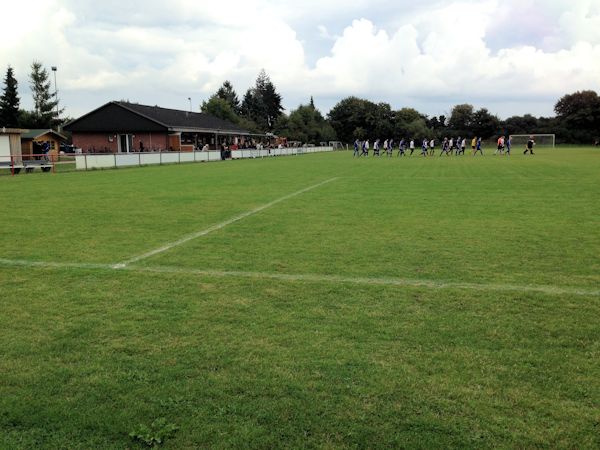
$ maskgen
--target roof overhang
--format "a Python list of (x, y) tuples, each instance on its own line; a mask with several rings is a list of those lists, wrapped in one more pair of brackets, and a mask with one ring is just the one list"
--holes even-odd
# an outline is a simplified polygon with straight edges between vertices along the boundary
[(2, 127), (1, 129), (0, 127), (0, 134), (21, 134), (28, 130), (25, 129), (11, 128)]
[(179, 127), (175, 128), (169, 128), (169, 133), (178, 133), (182, 132), (189, 133), (217, 134), (222, 135), (247, 136), (253, 134), (249, 132), (244, 130), (223, 130), (219, 129), (197, 128), (190, 128)]
[[(49, 134), (53, 135), (59, 138), (60, 140), (67, 141), (68, 139), (67, 137), (53, 130), (44, 130), (44, 131), (34, 135), (26, 136), (22, 136), (23, 141), (24, 140), (34, 140), (44, 135)], [(30, 130), (23, 130), (25, 132), (21, 134), (28, 134), (26, 133)]]

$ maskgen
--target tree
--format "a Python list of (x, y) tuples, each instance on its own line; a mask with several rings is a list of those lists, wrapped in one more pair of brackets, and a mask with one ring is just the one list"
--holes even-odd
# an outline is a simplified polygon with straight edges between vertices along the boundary
[(413, 108), (407, 108), (405, 107), (396, 112), (394, 118), (394, 134), (400, 138), (421, 138), (430, 137), (431, 131), (428, 125), (426, 116), (421, 115), (418, 111)]
[(282, 114), (284, 109), (281, 104), (282, 98), (280, 94), (276, 92), (276, 88), (263, 69), (257, 78), (256, 87), (257, 91), (261, 94), (267, 115), (267, 120), (269, 129), (273, 129), (277, 120)]
[(241, 112), (243, 117), (247, 120), (254, 121), (264, 132), (266, 129), (266, 121), (263, 119), (266, 115), (265, 107), (259, 94), (254, 87), (247, 90), (243, 98), (241, 105)]
[(297, 140), (306, 143), (314, 143), (325, 142), (335, 140), (335, 132), (331, 126), (314, 106), (309, 103), (308, 105), (301, 105), (295, 110), (291, 112), (289, 117), (282, 116), (279, 124), (278, 133), (284, 135), (293, 140)]
[(446, 118), (444, 115), (434, 116), (430, 119), (426, 119), (427, 127), (432, 130), (432, 136), (437, 139), (441, 139), (445, 137), (446, 131)]
[(369, 128), (372, 130), (374, 139), (380, 138), (380, 139), (384, 140), (392, 136), (394, 131), (393, 119), (395, 115), (388, 103), (381, 102), (381, 103), (376, 104), (374, 108), (370, 108), (367, 115)]
[[(40, 62), (34, 61), (31, 67), (32, 71), (30, 77), (30, 82), (34, 103), (34, 113), (37, 128), (49, 128), (58, 123), (57, 113), (56, 109), (58, 104), (56, 97), (56, 93), (50, 93), (50, 84), (48, 73)], [(64, 110), (59, 110), (58, 113), (59, 114)]]
[(461, 136), (473, 135), (484, 138), (488, 138), (496, 134), (500, 134), (501, 123), (498, 117), (489, 113), (489, 111), (485, 108), (481, 108), (472, 114), (471, 123), (471, 127), (464, 132)]
[(24, 110), (23, 109), (19, 111), (18, 125), (20, 128), (29, 129), (38, 128), (38, 124), (39, 122), (37, 116), (34, 111)]
[(523, 116), (513, 116), (506, 119), (502, 124), (505, 134), (511, 135), (514, 134), (519, 134), (538, 133), (538, 119), (530, 114), (526, 114)]
[(452, 111), (448, 123), (449, 133), (464, 136), (472, 132), (473, 117), (474, 109), (472, 105), (468, 104), (455, 105)]
[(216, 93), (207, 100), (203, 102), (200, 107), (201, 111), (204, 113), (210, 114), (221, 119), (230, 121), (245, 130), (255, 133), (265, 132), (251, 119), (237, 114), (233, 109), (230, 102), (220, 97)]
[(20, 100), (18, 94), (17, 87), (18, 83), (14, 76), (13, 70), (11, 66), (8, 66), (4, 82), (4, 87), (2, 96), (0, 98), (0, 126), (11, 127), (17, 127), (19, 122), (19, 108)]
[(238, 123), (239, 117), (233, 109), (229, 101), (226, 100), (216, 94), (212, 95), (208, 101), (204, 101), (200, 107), (200, 108), (203, 113), (207, 113), (224, 120), (227, 120), (234, 123)]
[(376, 104), (370, 101), (351, 96), (344, 99), (337, 103), (330, 111), (328, 115), (329, 121), (338, 138), (345, 142), (351, 142), (357, 138), (365, 138), (376, 139), (377, 137), (386, 138), (393, 132), (393, 113), (389, 105), (385, 103)]
[(240, 102), (236, 93), (230, 81), (226, 80), (223, 84), (217, 91), (215, 95), (220, 98), (226, 101), (230, 105), (232, 110), (237, 114), (241, 113), (240, 112)]
[(581, 91), (563, 96), (556, 104), (554, 109), (557, 115), (557, 120), (560, 128), (571, 130), (571, 141), (578, 143), (588, 143), (598, 136), (600, 128), (600, 98), (595, 91), (588, 90), (586, 91)]
[(243, 115), (250, 119), (254, 120), (262, 129), (271, 131), (275, 128), (277, 120), (283, 115), (283, 108), (281, 104), (282, 98), (264, 70), (261, 70), (257, 78), (255, 86), (247, 91), (242, 102), (241, 110)]

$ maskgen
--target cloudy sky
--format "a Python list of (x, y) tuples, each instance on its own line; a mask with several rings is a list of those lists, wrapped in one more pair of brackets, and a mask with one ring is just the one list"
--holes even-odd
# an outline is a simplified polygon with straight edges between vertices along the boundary
[(168, 0), (11, 0), (2, 6), (3, 23), (0, 29), (0, 70), (3, 75), (9, 63), (16, 71), (23, 108), (32, 108), (28, 78), (32, 60), (40, 60), (46, 67), (57, 66), (59, 96), (67, 114), (76, 117), (109, 101), (122, 99), (180, 109), (189, 109), (188, 97), (192, 98), (194, 110), (228, 78), (241, 98), (261, 69), (265, 68), (281, 94), (288, 112), (313, 96), (318, 107), (325, 113), (342, 98), (352, 95), (390, 103), (395, 108), (410, 106), (430, 115), (446, 114), (453, 105), (464, 102), (486, 107), (503, 118), (516, 114), (552, 115), (554, 102), (563, 94), (589, 88), (600, 92), (600, 0), (422, 0), (418, 2), (405, 0)]

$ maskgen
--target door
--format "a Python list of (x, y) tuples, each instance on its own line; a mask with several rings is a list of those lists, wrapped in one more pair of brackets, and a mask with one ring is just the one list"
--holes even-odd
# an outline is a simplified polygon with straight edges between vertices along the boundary
[(169, 135), (169, 150), (173, 151), (177, 151), (177, 152), (181, 150), (181, 135), (179, 134), (171, 134), (173, 135)]
[(132, 151), (133, 149), (133, 136), (129, 134), (122, 134), (124, 135), (119, 135), (119, 147), (118, 151), (121, 153), (128, 153)]

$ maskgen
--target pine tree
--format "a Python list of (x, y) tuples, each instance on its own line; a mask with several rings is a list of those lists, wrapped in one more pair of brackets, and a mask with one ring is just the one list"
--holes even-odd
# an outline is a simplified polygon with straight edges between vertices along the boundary
[(220, 88), (216, 91), (216, 96), (228, 102), (232, 109), (236, 114), (240, 114), (240, 103), (237, 95), (230, 81), (226, 80)]
[(256, 88), (249, 88), (246, 92), (242, 101), (241, 108), (241, 114), (248, 120), (255, 122), (258, 128), (264, 132), (268, 129), (268, 124), (266, 118), (266, 111), (265, 106), (262, 100), (262, 97)]
[(273, 129), (277, 120), (282, 114), (284, 109), (281, 104), (282, 99), (281, 95), (277, 93), (274, 85), (266, 73), (263, 68), (258, 77), (256, 83), (256, 89), (260, 94), (266, 113), (266, 119), (269, 130)]
[(257, 78), (255, 86), (249, 89), (244, 96), (241, 107), (241, 112), (245, 117), (254, 121), (260, 129), (267, 131), (271, 131), (275, 128), (277, 121), (282, 115), (284, 109), (281, 104), (282, 99), (280, 94), (276, 92), (276, 88), (267, 75), (262, 69)]
[(8, 66), (4, 82), (5, 87), (4, 87), (2, 96), (0, 98), (0, 126), (11, 127), (17, 127), (19, 120), (19, 107), (20, 101), (17, 89), (18, 83), (14, 76), (14, 72), (12, 67)]
[[(34, 104), (34, 113), (36, 120), (36, 126), (40, 128), (49, 128), (58, 123), (57, 110), (58, 101), (56, 97), (56, 93), (52, 94), (49, 89), (51, 85), (47, 71), (40, 62), (34, 61), (31, 67), (32, 71), (30, 77), (30, 84), (33, 96)], [(63, 110), (62, 109), (58, 111), (59, 115)]]

